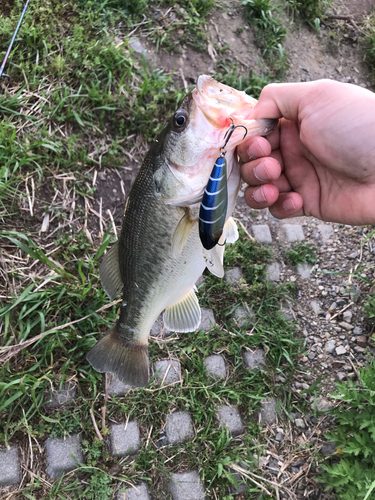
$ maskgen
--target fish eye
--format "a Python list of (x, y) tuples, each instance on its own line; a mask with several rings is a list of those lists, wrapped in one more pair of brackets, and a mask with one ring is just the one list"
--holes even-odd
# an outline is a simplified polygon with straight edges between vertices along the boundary
[(179, 129), (183, 128), (186, 124), (188, 119), (187, 112), (184, 110), (178, 110), (175, 115), (174, 118), (174, 123), (175, 127)]

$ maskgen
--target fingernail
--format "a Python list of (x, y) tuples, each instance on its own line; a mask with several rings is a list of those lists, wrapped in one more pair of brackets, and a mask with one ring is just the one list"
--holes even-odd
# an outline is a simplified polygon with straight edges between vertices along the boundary
[(261, 187), (255, 190), (253, 194), (253, 198), (256, 202), (261, 203), (267, 202), (267, 200), (264, 195), (263, 189), (262, 185)]
[(249, 157), (250, 161), (257, 158), (264, 156), (265, 156), (263, 151), (258, 142), (259, 141), (254, 141), (249, 147), (247, 152), (248, 152)]
[(261, 163), (256, 166), (253, 170), (254, 175), (258, 180), (263, 181), (267, 181), (271, 180), (271, 177), (270, 177), (267, 169), (263, 161)]
[(294, 202), (292, 198), (287, 198), (283, 203), (282, 205), (284, 210), (288, 211), (291, 210), (295, 210), (296, 208)]

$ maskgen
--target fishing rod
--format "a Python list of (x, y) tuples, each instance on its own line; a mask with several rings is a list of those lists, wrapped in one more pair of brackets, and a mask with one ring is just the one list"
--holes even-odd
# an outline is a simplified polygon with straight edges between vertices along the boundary
[(9, 80), (9, 75), (8, 75), (2, 72), (4, 72), (5, 65), (10, 53), (15, 39), (21, 24), (24, 16), (26, 12), (29, 1), (30, 0), (27, 0), (25, 5), (23, 9), (18, 23), (12, 38), (6, 54), (4, 58), (3, 62), (0, 68), (0, 79), (1, 77), (8, 78)]

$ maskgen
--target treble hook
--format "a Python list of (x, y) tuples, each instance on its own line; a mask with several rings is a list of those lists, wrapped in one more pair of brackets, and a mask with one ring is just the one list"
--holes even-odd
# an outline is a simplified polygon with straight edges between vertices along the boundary
[(229, 117), (232, 123), (232, 124), (226, 132), (224, 136), (224, 140), (225, 140), (224, 146), (220, 147), (221, 156), (224, 156), (226, 153), (226, 146), (236, 128), (243, 128), (245, 129), (245, 133), (243, 137), (243, 139), (245, 138), (248, 132), (247, 128), (243, 125), (242, 124), (238, 125), (235, 125), (232, 117)]

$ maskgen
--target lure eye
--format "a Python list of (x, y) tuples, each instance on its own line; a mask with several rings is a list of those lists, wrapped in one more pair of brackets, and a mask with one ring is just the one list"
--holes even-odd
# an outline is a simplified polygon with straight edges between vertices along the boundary
[(179, 129), (179, 130), (183, 129), (186, 124), (187, 124), (188, 118), (187, 112), (184, 110), (178, 110), (175, 115), (174, 118), (174, 124), (175, 128)]

